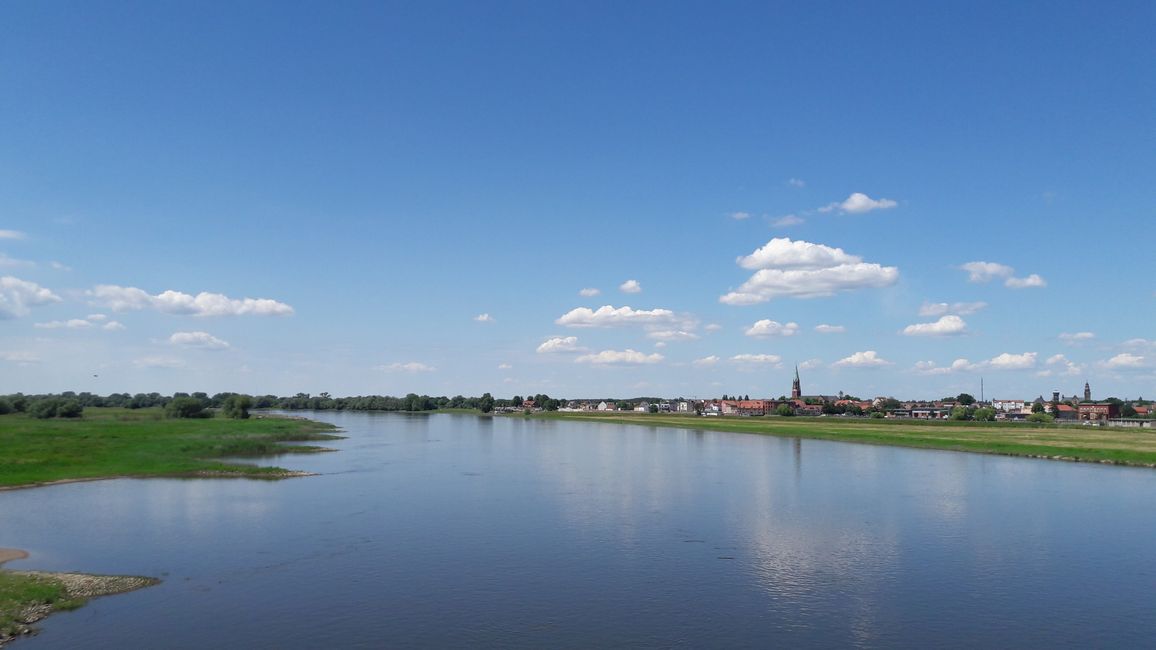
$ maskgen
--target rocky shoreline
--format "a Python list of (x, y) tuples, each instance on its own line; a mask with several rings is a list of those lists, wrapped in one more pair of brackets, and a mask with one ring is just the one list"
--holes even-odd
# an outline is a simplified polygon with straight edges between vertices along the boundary
[[(0, 625), (0, 648), (18, 638), (35, 634), (37, 630), (33, 625), (59, 609), (75, 609), (95, 597), (124, 593), (158, 584), (161, 580), (139, 576), (109, 576), (74, 573), (64, 573), (33, 571), (13, 571), (0, 568), (0, 573), (24, 579), (33, 584), (38, 583), (59, 586), (63, 591), (63, 598), (50, 602), (41, 600), (9, 601), (0, 598), (0, 623), (8, 621), (6, 625)], [(0, 566), (8, 561), (28, 558), (27, 552), (14, 549), (0, 549)]]

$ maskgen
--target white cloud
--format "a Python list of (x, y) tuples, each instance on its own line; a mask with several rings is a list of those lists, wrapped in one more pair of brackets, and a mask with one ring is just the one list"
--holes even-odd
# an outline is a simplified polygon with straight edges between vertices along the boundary
[(641, 292), (642, 290), (640, 283), (636, 280), (630, 279), (619, 285), (619, 290), (625, 293), (635, 294)]
[(1016, 289), (1023, 288), (1041, 288), (1047, 286), (1046, 282), (1042, 277), (1037, 274), (1032, 274), (1024, 278), (1010, 277), (1005, 280), (1005, 286)]
[(814, 331), (824, 334), (843, 333), (846, 331), (845, 326), (839, 325), (821, 324), (814, 327)]
[(738, 266), (757, 271), (738, 289), (719, 298), (721, 303), (735, 305), (744, 305), (760, 303), (781, 296), (805, 298), (810, 297), (830, 296), (838, 292), (862, 288), (890, 286), (898, 279), (898, 270), (894, 267), (883, 267), (878, 264), (862, 262), (860, 257), (848, 254), (842, 249), (804, 241), (793, 241), (788, 238), (775, 238), (749, 255), (737, 258)]
[(0, 230), (0, 239), (21, 240), (26, 238), (26, 234), (20, 231), (10, 230)]
[(875, 210), (892, 208), (898, 205), (896, 201), (889, 199), (883, 198), (876, 200), (863, 193), (855, 192), (842, 202), (834, 202), (826, 206), (818, 209), (821, 212), (829, 212), (837, 210), (843, 213), (852, 214), (857, 214), (866, 213)]
[(491, 323), (495, 320), (490, 314), (486, 313), (482, 313), (474, 317), (473, 320), (478, 322), (485, 323)]
[(975, 283), (985, 283), (997, 278), (1003, 278), (1010, 277), (1014, 272), (1014, 268), (998, 263), (982, 261), (975, 261), (962, 264), (959, 268), (969, 273), (969, 281)]
[(1094, 333), (1090, 332), (1065, 333), (1067, 332), (1058, 335), (1059, 340), (1068, 345), (1073, 345), (1094, 339), (1095, 337)]
[(647, 338), (663, 342), (670, 342), (695, 340), (700, 337), (696, 334), (681, 330), (659, 330), (646, 333)]
[(396, 362), (389, 364), (376, 366), (375, 369), (388, 372), (394, 372), (398, 371), (411, 373), (428, 372), (433, 372), (435, 368), (424, 363), (410, 361), (412, 362)]
[(749, 328), (744, 331), (745, 335), (750, 337), (761, 338), (777, 336), (792, 336), (797, 333), (799, 327), (797, 323), (791, 322), (784, 324), (768, 319), (763, 319), (756, 322)]
[(58, 261), (50, 261), (49, 265), (52, 269), (60, 271), (72, 271), (72, 268)]
[(578, 346), (578, 337), (572, 336), (567, 337), (554, 337), (547, 340), (538, 346), (536, 351), (543, 354), (552, 353), (569, 353), (586, 351), (585, 349)]
[(71, 319), (66, 321), (60, 321), (62, 320), (34, 323), (34, 327), (44, 329), (58, 329), (62, 328), (71, 329), (85, 329), (93, 326), (93, 322), (83, 319)]
[(580, 296), (587, 297), (592, 297), (600, 295), (601, 291), (596, 288), (583, 288), (578, 292)]
[(646, 354), (630, 349), (621, 351), (613, 350), (604, 350), (597, 353), (584, 355), (575, 359), (576, 363), (588, 363), (598, 365), (630, 365), (653, 364), (661, 362), (665, 358), (659, 353)]
[(35, 283), (10, 276), (2, 276), (0, 280), (0, 320), (16, 318), (28, 314), (31, 308), (61, 301), (61, 298), (48, 289), (42, 287)]
[(758, 271), (737, 290), (720, 297), (719, 302), (732, 305), (745, 305), (761, 303), (777, 297), (790, 297), (803, 298), (831, 296), (839, 292), (865, 288), (879, 288), (893, 285), (898, 279), (898, 269), (894, 267), (883, 267), (878, 264), (859, 263), (843, 265), (817, 270), (795, 270), (763, 269)]
[(788, 214), (771, 221), (771, 226), (777, 228), (784, 228), (805, 223), (804, 219), (794, 214)]
[(513, 368), (514, 367), (510, 364), (506, 363), (503, 363), (498, 365), (498, 369), (503, 370), (508, 370)]
[(799, 188), (805, 187), (806, 183), (803, 180), (795, 178), (790, 178), (787, 182), (788, 185), (792, 187)]
[(692, 364), (697, 367), (708, 367), (716, 365), (719, 361), (719, 357), (715, 355), (711, 355), (706, 357), (700, 358), (693, 361)]
[(35, 263), (30, 261), (13, 258), (2, 252), (0, 252), (0, 267), (14, 268), (19, 267), (36, 267)]
[(710, 323), (712, 324), (707, 324), (704, 328), (705, 331), (710, 332), (714, 332), (722, 330), (723, 328), (722, 326), (716, 323)]
[(655, 348), (663, 348), (667, 347), (667, 342), (665, 341), (660, 341), (662, 340), (658, 341), (654, 344)]
[(97, 313), (86, 316), (86, 319), (93, 322), (102, 322), (107, 320), (108, 316), (104, 314)]
[(735, 260), (742, 268), (750, 270), (767, 269), (800, 269), (817, 270), (847, 264), (855, 264), (863, 261), (860, 257), (848, 254), (842, 249), (800, 240), (795, 242), (789, 238), (773, 238), (768, 243), (746, 256), (741, 256)]
[(922, 317), (936, 317), (951, 314), (962, 316), (973, 314), (987, 307), (987, 303), (981, 301), (977, 302), (936, 303), (924, 302), (920, 307), (918, 315)]
[(183, 360), (171, 357), (161, 356), (147, 356), (133, 360), (133, 365), (139, 368), (156, 368), (177, 369), (182, 368), (186, 365)]
[(1127, 353), (1120, 353), (1105, 361), (1103, 365), (1112, 369), (1128, 369), (1143, 368), (1148, 365), (1148, 360), (1144, 356)]
[(0, 360), (24, 366), (40, 362), (39, 356), (32, 352), (22, 351), (0, 351)]
[(664, 309), (642, 310), (635, 310), (628, 306), (617, 308), (610, 305), (606, 305), (594, 310), (584, 307), (576, 308), (565, 314), (556, 320), (555, 324), (571, 327), (607, 327), (633, 325), (651, 325), (674, 324), (678, 319), (673, 311)]
[(1034, 368), (1036, 364), (1037, 353), (1033, 352), (1026, 352), (1019, 354), (1003, 353), (987, 361), (983, 362), (982, 367), (998, 370), (1017, 370)]
[(230, 316), (243, 315), (286, 316), (294, 313), (292, 306), (270, 299), (255, 299), (251, 298), (233, 299), (222, 294), (202, 292), (195, 296), (172, 290), (168, 290), (156, 295), (151, 295), (139, 288), (110, 285), (99, 285), (87, 292), (95, 304), (117, 311), (139, 310), (149, 308), (171, 314), (201, 316)]
[(169, 341), (171, 344), (185, 347), (209, 350), (222, 350), (230, 348), (230, 344), (204, 331), (191, 331), (189, 332), (176, 332), (170, 336)]
[(843, 367), (860, 368), (879, 367), (893, 364), (885, 359), (880, 358), (874, 350), (856, 352), (834, 363), (832, 367)]
[(901, 333), (908, 336), (945, 336), (958, 335), (966, 333), (966, 322), (958, 316), (954, 315), (946, 315), (932, 323), (923, 323), (908, 325)]
[(751, 214), (747, 212), (741, 211), (737, 211), (730, 214), (730, 218), (737, 220), (745, 220), (750, 218)]
[(1066, 376), (1075, 376), (1083, 373), (1083, 366), (1068, 359), (1062, 354), (1055, 354), (1046, 360), (1045, 365), (1050, 366), (1060, 366), (1062, 368), (1048, 369), (1036, 374), (1042, 376), (1049, 376), (1056, 374)]
[(811, 358), (797, 365), (800, 370), (808, 370), (818, 368), (822, 366), (822, 360), (817, 358)]
[(915, 364), (915, 371), (920, 374), (933, 375), (940, 375), (949, 374), (955, 372), (970, 370), (974, 368), (974, 364), (972, 364), (966, 359), (960, 358), (955, 360), (948, 367), (939, 367), (932, 361), (920, 361)]
[(782, 361), (780, 356), (771, 354), (739, 354), (731, 357), (730, 360), (733, 362), (743, 364), (778, 364)]
[(124, 325), (117, 321), (107, 321), (101, 328), (108, 331), (119, 331), (125, 329)]

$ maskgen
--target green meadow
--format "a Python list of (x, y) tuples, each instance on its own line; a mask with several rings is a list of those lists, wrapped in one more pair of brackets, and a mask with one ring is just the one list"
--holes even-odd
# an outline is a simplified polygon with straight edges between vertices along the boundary
[(828, 440), (1064, 460), (1156, 467), (1156, 430), (1072, 425), (1035, 425), (1020, 423), (884, 420), (832, 417), (704, 417), (668, 414), (621, 414), (557, 413), (540, 416), (597, 422), (609, 422)]
[(331, 425), (301, 419), (257, 416), (246, 420), (221, 418), (189, 419), (166, 419), (160, 408), (136, 409), (86, 408), (81, 418), (41, 420), (18, 414), (0, 415), (0, 488), (27, 486), (60, 481), (123, 477), (243, 477), (276, 479), (296, 474), (283, 468), (230, 462), (222, 459), (320, 451), (320, 446), (287, 444), (338, 439)]

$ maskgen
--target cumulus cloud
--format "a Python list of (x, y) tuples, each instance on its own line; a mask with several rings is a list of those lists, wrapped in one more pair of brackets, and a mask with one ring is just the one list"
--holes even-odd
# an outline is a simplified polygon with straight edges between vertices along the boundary
[(744, 364), (767, 364), (773, 365), (781, 363), (781, 356), (770, 354), (739, 354), (731, 357), (730, 360), (735, 363)]
[(32, 307), (60, 302), (61, 298), (48, 289), (40, 286), (33, 282), (27, 281), (11, 276), (2, 276), (0, 280), (0, 320), (11, 319), (27, 315)]
[(751, 214), (747, 212), (741, 211), (737, 211), (730, 214), (730, 218), (737, 220), (745, 220), (750, 218)]
[(1010, 277), (1014, 272), (1014, 268), (998, 263), (982, 261), (975, 261), (962, 264), (959, 268), (969, 273), (969, 281), (975, 283), (985, 283), (997, 278), (1003, 278)]
[(32, 352), (24, 351), (0, 351), (0, 360), (25, 366), (41, 362), (39, 356)]
[(898, 269), (865, 262), (858, 256), (848, 254), (842, 249), (804, 241), (793, 241), (788, 238), (775, 238), (749, 255), (737, 258), (738, 266), (757, 271), (737, 290), (720, 297), (720, 302), (733, 305), (744, 305), (760, 303), (782, 296), (803, 298), (829, 296), (839, 292), (863, 288), (889, 286), (898, 279)]
[(839, 325), (821, 324), (814, 327), (814, 331), (824, 334), (844, 333), (846, 330), (845, 326)]
[(1046, 282), (1042, 277), (1037, 274), (1031, 274), (1024, 278), (1010, 277), (1005, 280), (1005, 286), (1016, 289), (1023, 288), (1041, 288), (1047, 286)]
[(645, 354), (631, 349), (621, 351), (613, 350), (604, 350), (597, 353), (584, 355), (574, 359), (578, 363), (588, 363), (596, 365), (638, 365), (659, 363), (665, 359), (660, 353)]
[(13, 258), (2, 252), (0, 252), (0, 267), (14, 268), (19, 267), (36, 267), (35, 263), (30, 261)]
[(1033, 352), (1026, 352), (1021, 354), (1003, 353), (983, 363), (983, 367), (990, 368), (996, 370), (1017, 370), (1034, 368), (1036, 364), (1037, 353)]
[(811, 358), (797, 365), (800, 370), (808, 370), (818, 368), (822, 366), (822, 360), (817, 358)]
[(482, 313), (474, 317), (473, 320), (477, 322), (486, 323), (491, 323), (495, 320), (490, 314), (486, 313)]
[(933, 303), (925, 302), (921, 305), (918, 315), (922, 317), (936, 317), (951, 314), (962, 316), (973, 314), (987, 307), (987, 302), (978, 301), (980, 302)]
[(706, 325), (703, 329), (708, 332), (714, 332), (722, 330), (724, 328), (719, 324), (715, 323), (711, 323)]
[(50, 261), (49, 265), (52, 269), (60, 271), (71, 271), (72, 268), (58, 261)]
[(902, 334), (909, 336), (947, 336), (958, 335), (966, 333), (966, 322), (958, 316), (954, 315), (946, 315), (934, 322), (930, 323), (921, 323), (909, 325), (902, 330)]
[(498, 369), (503, 370), (508, 370), (513, 368), (514, 367), (510, 364), (506, 363), (502, 363), (498, 365)]
[(775, 219), (771, 222), (771, 226), (777, 228), (784, 228), (805, 223), (804, 219), (794, 214), (788, 214)]
[(110, 331), (124, 329), (123, 325), (115, 321), (107, 321), (108, 317), (103, 314), (92, 314), (83, 319), (78, 319), (60, 320), (34, 323), (34, 327), (44, 329), (87, 329), (95, 327), (99, 325), (101, 329)]
[(854, 264), (863, 261), (860, 257), (848, 254), (842, 249), (800, 240), (795, 242), (788, 238), (773, 238), (766, 244), (749, 255), (737, 257), (736, 261), (742, 268), (750, 270), (767, 269), (800, 269), (813, 270), (827, 268), (845, 264)]
[(920, 374), (931, 375), (940, 375), (949, 374), (955, 372), (970, 370), (974, 368), (974, 364), (970, 363), (967, 359), (961, 358), (955, 360), (948, 366), (942, 367), (938, 366), (932, 361), (920, 361), (915, 364), (915, 371)]
[(692, 364), (697, 367), (708, 367), (716, 365), (719, 361), (719, 357), (715, 355), (711, 355), (706, 357), (700, 358), (693, 361)]
[(204, 331), (191, 331), (189, 332), (177, 332), (171, 335), (169, 339), (170, 343), (177, 346), (209, 350), (224, 350), (229, 348), (230, 344)]
[(578, 347), (578, 337), (573, 336), (567, 337), (554, 337), (547, 340), (538, 346), (537, 353), (547, 354), (552, 353), (568, 353), (585, 351), (585, 348)]
[(388, 372), (406, 372), (410, 373), (431, 372), (436, 368), (420, 362), (410, 361), (412, 362), (396, 362), (389, 364), (376, 366), (375, 369)]
[(1130, 353), (1120, 353), (1105, 361), (1103, 365), (1112, 369), (1132, 369), (1143, 368), (1148, 365), (1148, 360), (1143, 356)]
[(797, 323), (791, 322), (784, 324), (768, 319), (763, 319), (756, 322), (750, 327), (743, 331), (747, 337), (763, 338), (777, 336), (792, 336), (797, 333), (799, 327)]
[(592, 297), (600, 295), (601, 291), (596, 288), (583, 288), (578, 292), (580, 296), (587, 297)]
[(1050, 376), (1054, 375), (1067, 376), (1075, 376), (1081, 374), (1083, 370), (1083, 366), (1068, 359), (1062, 354), (1056, 354), (1046, 359), (1045, 365), (1049, 367), (1038, 373), (1039, 376)]
[(675, 323), (678, 319), (672, 311), (665, 309), (641, 310), (635, 310), (628, 306), (617, 308), (610, 305), (605, 305), (595, 310), (584, 307), (576, 308), (565, 314), (556, 320), (555, 324), (571, 327), (608, 327), (634, 325), (659, 325)]
[(842, 213), (851, 214), (861, 214), (876, 210), (893, 208), (898, 205), (896, 201), (884, 198), (876, 200), (863, 193), (855, 192), (842, 202), (833, 202), (819, 209), (820, 212), (829, 212), (837, 210)]
[(136, 287), (124, 287), (113, 285), (98, 285), (88, 292), (94, 304), (118, 311), (151, 309), (170, 314), (201, 316), (234, 316), (241, 315), (286, 316), (294, 313), (292, 306), (270, 299), (256, 299), (250, 298), (234, 299), (222, 294), (202, 292), (195, 296), (170, 289), (154, 296)]
[(856, 352), (834, 363), (832, 367), (868, 368), (892, 365), (892, 362), (880, 358), (874, 350)]
[(27, 238), (24, 232), (13, 230), (0, 230), (0, 239), (15, 240), (21, 240)]
[(184, 361), (178, 358), (163, 356), (146, 356), (134, 360), (133, 365), (139, 368), (153, 368), (176, 369), (182, 368), (186, 365)]
[(1093, 332), (1086, 332), (1066, 333), (1066, 332), (1058, 335), (1059, 340), (1065, 344), (1072, 345), (1092, 340), (1096, 337)]
[(695, 340), (699, 338), (698, 334), (681, 330), (655, 330), (647, 333), (647, 338), (662, 342), (671, 342)]
[(625, 293), (635, 294), (636, 293), (640, 293), (642, 290), (640, 283), (636, 280), (630, 279), (619, 285), (619, 290)]
[(797, 188), (802, 188), (806, 185), (805, 181), (795, 178), (791, 178), (786, 182), (789, 186)]

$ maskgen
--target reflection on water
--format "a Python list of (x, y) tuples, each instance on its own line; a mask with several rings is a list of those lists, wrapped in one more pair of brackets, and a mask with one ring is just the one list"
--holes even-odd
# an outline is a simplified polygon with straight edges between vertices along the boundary
[(99, 601), (46, 622), (44, 635), (20, 643), (29, 648), (92, 646), (238, 647), (329, 646), (819, 646), (1139, 646), (1156, 635), (1156, 619), (1148, 597), (1156, 562), (1154, 519), (1146, 514), (1156, 492), (1156, 472), (828, 442), (599, 423), (446, 415), (319, 413), (345, 429), (349, 438), (333, 444), (341, 453), (285, 457), (280, 464), (322, 475), (275, 483), (233, 480), (121, 480), (0, 493), (0, 545), (28, 549), (33, 556), (11, 567), (159, 575), (166, 581), (154, 589)]

